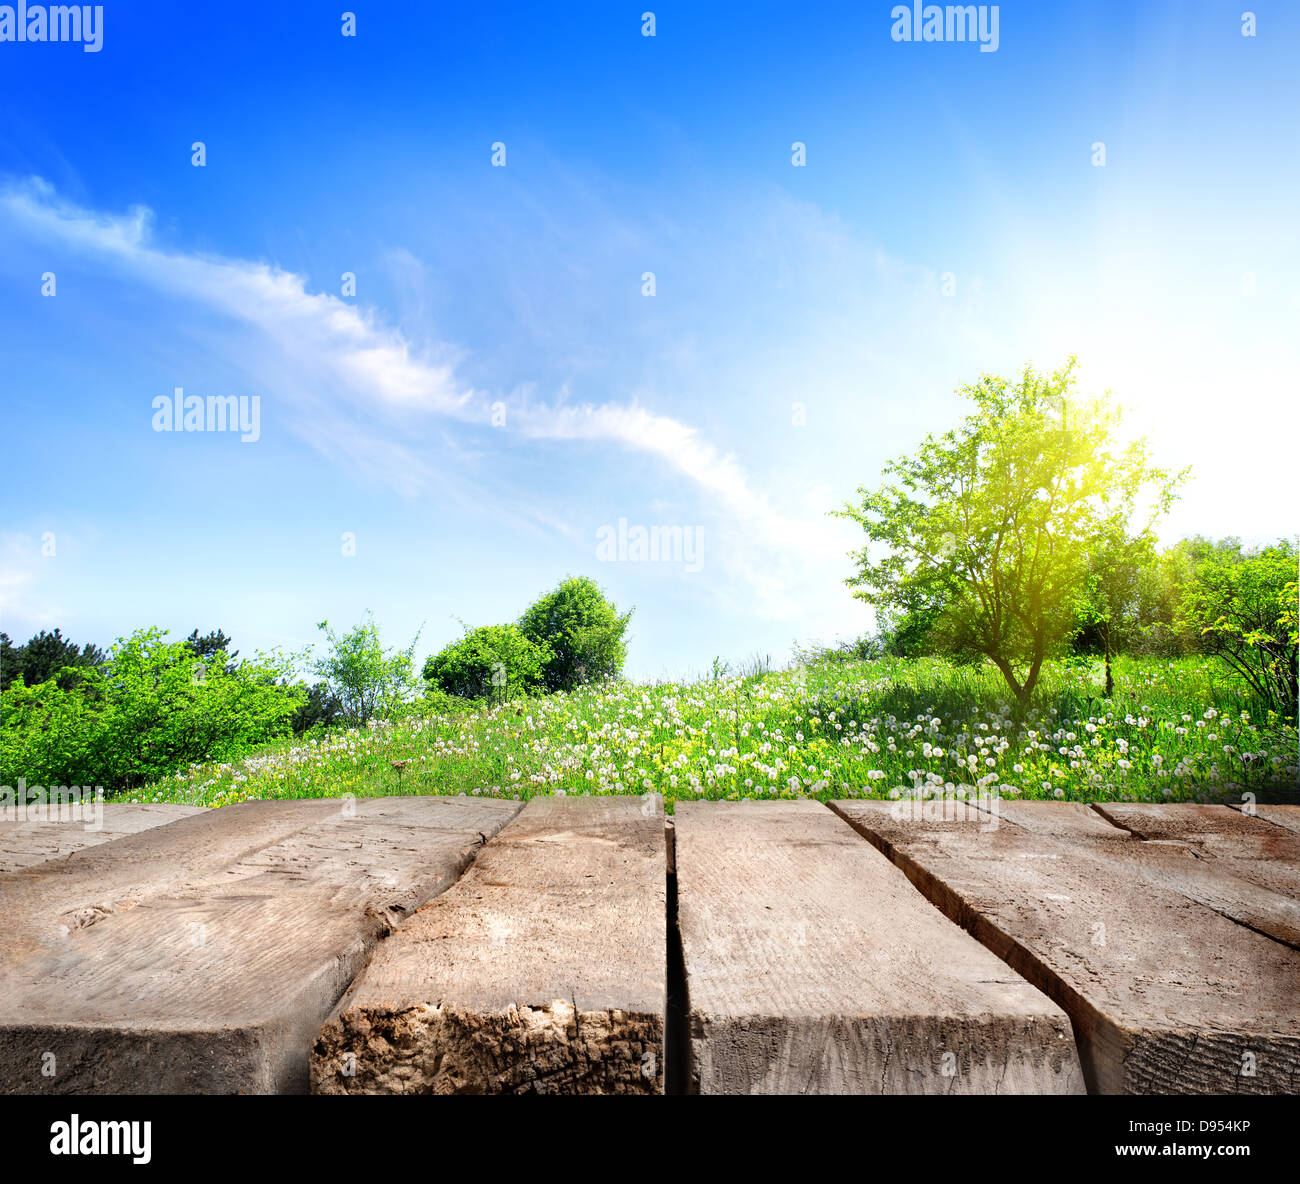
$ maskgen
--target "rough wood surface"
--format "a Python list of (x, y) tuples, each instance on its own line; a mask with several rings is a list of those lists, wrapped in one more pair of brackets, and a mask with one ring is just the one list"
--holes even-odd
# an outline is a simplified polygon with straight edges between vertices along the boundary
[[(1190, 872), (1181, 878), (1170, 870), (1176, 860), (1195, 868), (1196, 854), (1140, 839), (1118, 828), (1108, 834), (1068, 804), (1002, 802), (997, 827), (989, 831), (969, 821), (915, 821), (906, 805), (844, 800), (833, 807), (898, 864), (934, 903), (1065, 1008), (1073, 1022), (1090, 1089), (1097, 1092), (1290, 1093), (1300, 1088), (1300, 955), (1288, 946), (1207, 905)], [(1231, 901), (1247, 882), (1224, 872)]]
[[(1254, 816), (1296, 833), (1300, 833), (1300, 805), (1286, 804), (1273, 804), (1257, 803), (1252, 807)], [(1246, 812), (1244, 807), (1235, 805), (1230, 808)]]
[(1153, 862), (1154, 853), (1168, 851), (1166, 882), (1219, 912), (1300, 950), (1300, 835), (1258, 817), (1248, 816), (1221, 805), (1109, 803), (1096, 807), (1097, 813), (1142, 841), (1140, 865)]
[(451, 889), (418, 911), (376, 954), (321, 1031), (312, 1054), (312, 1089), (324, 1093), (660, 1093), (666, 981), (666, 879), (665, 828), (661, 802), (655, 797), (536, 798), (483, 850), (470, 871)]
[(1174, 840), (1194, 843), (1210, 852), (1223, 851), (1230, 853), (1239, 845), (1248, 847), (1262, 858), (1295, 861), (1300, 854), (1300, 841), (1292, 832), (1256, 815), (1250, 815), (1227, 806), (1190, 803), (1167, 804), (1106, 802), (1095, 804), (1094, 811), (1115, 825), (1145, 840)]
[(0, 876), (0, 1090), (18, 1092), (277, 1092), (306, 1090), (308, 1049), (321, 1023), (378, 941), (409, 913), (453, 882), (487, 839), (519, 810), (518, 803), (462, 798), (420, 797), (350, 801), (257, 801), (212, 810)]
[(929, 904), (889, 861), (829, 810), (816, 802), (690, 802), (675, 807), (678, 910), (689, 1004), (692, 1087), (702, 1093), (1083, 1093), (1084, 1084), (1069, 1021), (1061, 1009)]
[[(1123, 874), (1187, 897), (1239, 923), (1295, 948), (1300, 946), (1300, 846), (1288, 832), (1251, 818), (1238, 826), (1233, 810), (1192, 804), (1088, 806), (1082, 803), (1029, 802), (980, 802), (982, 809), (996, 808), (999, 816), (1037, 835), (1080, 844), (1099, 860), (1123, 863)], [(1134, 826), (1120, 825), (1121, 818), (1129, 820)]]
[(0, 873), (8, 872), (172, 822), (185, 817), (204, 812), (204, 808), (173, 804), (128, 804), (106, 803), (102, 805), (102, 826), (96, 823), (93, 811), (84, 818), (67, 816), (60, 820), (56, 810), (52, 821), (0, 817)]

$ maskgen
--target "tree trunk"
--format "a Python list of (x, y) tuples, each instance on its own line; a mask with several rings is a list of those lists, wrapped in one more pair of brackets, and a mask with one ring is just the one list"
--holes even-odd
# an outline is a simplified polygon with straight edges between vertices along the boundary
[(1015, 677), (1013, 670), (1009, 662), (1004, 659), (990, 654), (989, 656), (999, 670), (1003, 675), (1018, 703), (1023, 706), (1027, 700), (1027, 694), (1025, 689)]
[(1031, 697), (1041, 672), (1043, 660), (1043, 654), (1041, 649), (1036, 649), (1033, 662), (1022, 687), (1019, 697), (1023, 706), (1028, 706)]

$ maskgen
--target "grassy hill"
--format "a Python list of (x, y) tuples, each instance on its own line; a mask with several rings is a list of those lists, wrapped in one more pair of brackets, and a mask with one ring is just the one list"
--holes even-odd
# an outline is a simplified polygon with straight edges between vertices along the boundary
[(516, 798), (552, 793), (662, 793), (667, 799), (886, 796), (999, 790), (1005, 796), (1086, 800), (1237, 800), (1247, 791), (1275, 800), (1295, 799), (1297, 771), (1294, 737), (1269, 722), (1261, 705), (1218, 667), (1204, 660), (1122, 659), (1112, 700), (1102, 699), (1100, 668), (1064, 662), (1048, 670), (1035, 709), (1018, 722), (1001, 676), (990, 666), (958, 667), (944, 661), (887, 659), (868, 662), (826, 661), (790, 670), (692, 683), (621, 684), (433, 715), (416, 710), (400, 720), (275, 743), (236, 762), (197, 765), (122, 799), (220, 806), (246, 799), (464, 793)]

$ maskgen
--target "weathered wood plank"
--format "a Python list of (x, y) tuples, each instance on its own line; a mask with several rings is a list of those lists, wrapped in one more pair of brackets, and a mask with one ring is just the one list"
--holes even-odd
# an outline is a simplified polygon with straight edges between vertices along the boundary
[(0, 1079), (0, 1090), (16, 1092), (281, 1092), (306, 1090), (308, 1049), (321, 1023), (375, 946), (404, 916), (455, 881), (484, 841), (520, 809), (517, 803), (475, 799), (425, 798), (250, 802), (210, 811), (0, 876)]
[[(1257, 803), (1250, 807), (1254, 816), (1296, 833), (1300, 833), (1300, 805)], [(1230, 808), (1248, 813), (1245, 807), (1233, 804)]]
[(692, 1088), (701, 1093), (1082, 1093), (1085, 1087), (1069, 1022), (1062, 1010), (929, 904), (890, 862), (824, 806), (813, 802), (690, 802), (676, 806), (678, 907), (690, 1012)]
[[(1233, 812), (1222, 807), (1204, 807), (1191, 804), (1143, 806), (1139, 809), (1171, 812), (1163, 828), (1156, 820), (1160, 815), (1127, 813), (1129, 805), (1090, 806), (1080, 803), (996, 801), (980, 800), (981, 809), (990, 810), (1034, 834), (1079, 844), (1100, 860), (1123, 863), (1123, 874), (1180, 894), (1279, 941), (1300, 950), (1300, 861), (1290, 856), (1300, 850), (1288, 833), (1254, 819), (1235, 839), (1215, 832), (1214, 817), (1220, 818), (1219, 830), (1233, 829)], [(1115, 820), (1120, 816), (1149, 827), (1150, 839)], [(1197, 818), (1200, 810), (1220, 810), (1222, 815)]]
[(1103, 817), (1084, 802), (1025, 801), (979, 798), (974, 801), (980, 809), (999, 820), (1004, 819), (1029, 832), (1048, 838), (1071, 839), (1104, 844), (1116, 843), (1128, 846), (1132, 836)]
[(1165, 865), (1173, 874), (1169, 883), (1220, 912), (1292, 946), (1300, 949), (1300, 836), (1261, 818), (1248, 816), (1221, 805), (1124, 803), (1097, 805), (1097, 813), (1141, 840), (1139, 863), (1150, 864), (1162, 849), (1170, 853)]
[(162, 825), (202, 812), (204, 808), (172, 804), (128, 804), (106, 803), (99, 807), (103, 814), (97, 818), (92, 806), (85, 817), (59, 817), (56, 810), (50, 819), (24, 819), (0, 815), (0, 873), (12, 871)]
[(1146, 841), (1167, 841), (1191, 845), (1203, 856), (1263, 861), (1279, 871), (1288, 866), (1300, 871), (1300, 835), (1261, 817), (1250, 815), (1223, 805), (1128, 803), (1100, 803), (1094, 809), (1113, 824)]
[(312, 1089), (324, 1093), (650, 1093), (662, 1090), (663, 1032), (666, 986), (666, 858), (663, 808), (656, 797), (536, 798), (482, 850), (472, 869), (452, 888), (421, 909), (379, 949), (322, 1030), (312, 1054)]
[(1049, 803), (1002, 803), (997, 826), (992, 831), (967, 821), (921, 821), (910, 817), (908, 804), (849, 801), (834, 803), (834, 809), (892, 858), (936, 905), (1063, 1006), (1072, 1019), (1090, 1089), (1096, 1092), (1285, 1093), (1300, 1088), (1300, 955), (1286, 945), (1214, 911), (1189, 893), (1158, 882), (1174, 858), (1195, 865), (1195, 857), (1147, 843), (1116, 829), (1114, 837), (1098, 831), (1076, 811)]

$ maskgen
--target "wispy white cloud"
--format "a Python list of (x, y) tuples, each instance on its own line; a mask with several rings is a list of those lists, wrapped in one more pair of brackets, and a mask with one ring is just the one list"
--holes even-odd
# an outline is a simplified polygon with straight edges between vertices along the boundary
[[(436, 480), (429, 458), (399, 432), (357, 425), (355, 412), (485, 427), (491, 423), (494, 398), (458, 378), (452, 347), (419, 350), (375, 311), (356, 307), (333, 295), (309, 291), (304, 277), (263, 262), (169, 249), (156, 242), (150, 210), (138, 206), (121, 215), (85, 209), (66, 201), (42, 179), (30, 179), (0, 188), (0, 210), (27, 235), (56, 240), (83, 256), (93, 257), (157, 291), (191, 302), (252, 328), (275, 348), (274, 368), (314, 379), (289, 385), (310, 413), (295, 417), (295, 431), (326, 457), (388, 481), (405, 494), (417, 495)], [(748, 587), (748, 602), (761, 616), (796, 616), (804, 606), (792, 592), (804, 563), (844, 555), (845, 534), (819, 510), (793, 517), (778, 510), (753, 481), (736, 456), (709, 442), (696, 427), (637, 402), (574, 403), (538, 401), (526, 385), (508, 397), (507, 432), (525, 440), (612, 445), (651, 457), (695, 488), (699, 505), (714, 519), (714, 558)], [(534, 520), (553, 524), (559, 520), (540, 509)], [(573, 542), (572, 528), (559, 533)]]
[(37, 178), (5, 188), (0, 195), (0, 206), (19, 225), (115, 263), (158, 290), (204, 304), (229, 317), (253, 325), (291, 357), (337, 373), (361, 395), (400, 408), (415, 408), (467, 419), (486, 417), (483, 397), (458, 384), (451, 367), (416, 356), (400, 331), (383, 326), (375, 315), (331, 295), (309, 292), (302, 277), (264, 263), (164, 250), (151, 242), (152, 212), (141, 206), (122, 216), (87, 210), (63, 201), (48, 184)]

